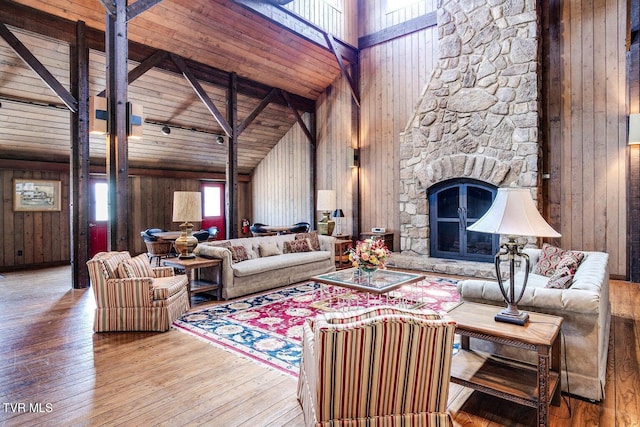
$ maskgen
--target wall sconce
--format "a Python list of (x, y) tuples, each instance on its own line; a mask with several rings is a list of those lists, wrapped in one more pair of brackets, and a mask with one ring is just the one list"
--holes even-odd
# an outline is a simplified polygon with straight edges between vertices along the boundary
[(629, 114), (628, 138), (628, 145), (635, 145), (640, 144), (640, 114)]
[(347, 151), (348, 161), (348, 166), (351, 168), (355, 168), (359, 167), (359, 150), (352, 147), (348, 147)]
[[(89, 133), (98, 134), (106, 135), (108, 132), (108, 112), (107, 97), (92, 96), (89, 100), (90, 113), (89, 118)], [(142, 137), (143, 133), (143, 107), (140, 105), (129, 103), (126, 104), (127, 112), (127, 136), (134, 139), (138, 139)]]

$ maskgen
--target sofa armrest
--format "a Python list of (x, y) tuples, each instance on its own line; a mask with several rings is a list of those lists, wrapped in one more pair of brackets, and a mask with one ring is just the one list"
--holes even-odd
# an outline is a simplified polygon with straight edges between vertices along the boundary
[(156, 278), (163, 277), (170, 277), (175, 275), (173, 267), (163, 266), (161, 267), (154, 267), (153, 270)]
[(153, 291), (153, 278), (147, 277), (141, 278), (132, 278), (108, 279), (104, 282), (93, 287), (96, 299), (96, 305), (100, 308), (109, 308), (118, 307), (122, 308), (141, 307), (150, 307)]
[(327, 251), (331, 252), (331, 259), (334, 259), (335, 255), (335, 244), (336, 238), (332, 236), (322, 235), (318, 234), (318, 237), (320, 245), (320, 250)]

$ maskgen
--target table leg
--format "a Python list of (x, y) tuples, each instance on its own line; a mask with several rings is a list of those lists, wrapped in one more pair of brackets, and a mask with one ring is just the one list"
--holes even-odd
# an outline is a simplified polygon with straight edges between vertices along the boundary
[(538, 370), (537, 374), (538, 388), (538, 405), (537, 409), (538, 421), (538, 426), (549, 426), (549, 409), (548, 388), (550, 353), (550, 348), (547, 346), (538, 346)]

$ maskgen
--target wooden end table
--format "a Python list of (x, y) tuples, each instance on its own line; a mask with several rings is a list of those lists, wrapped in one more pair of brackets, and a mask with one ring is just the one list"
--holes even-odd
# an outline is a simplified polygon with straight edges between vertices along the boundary
[[(190, 303), (191, 305), (191, 297), (193, 294), (216, 290), (216, 296), (218, 300), (221, 300), (221, 292), (222, 290), (220, 272), (220, 265), (222, 261), (219, 259), (213, 259), (198, 257), (190, 259), (171, 258), (162, 260), (164, 265), (176, 268), (184, 268), (188, 279), (188, 290)], [(198, 270), (202, 268), (211, 268), (213, 267), (217, 268), (217, 279), (215, 282), (205, 281), (194, 277), (195, 270)]]
[(353, 246), (352, 240), (348, 239), (336, 239), (334, 244), (335, 258), (336, 268), (338, 269), (347, 268), (351, 266), (348, 256), (344, 253)]
[[(501, 308), (493, 305), (464, 302), (449, 312), (448, 316), (457, 323), (456, 332), (461, 335), (462, 350), (452, 358), (451, 381), (464, 386), (527, 406), (537, 408), (538, 426), (549, 426), (549, 403), (559, 407), (561, 382), (560, 367), (560, 328), (563, 318), (556, 316), (529, 312), (529, 323), (523, 326), (497, 322), (493, 318)], [(534, 351), (538, 354), (536, 366), (469, 350), (469, 341), (470, 337)]]

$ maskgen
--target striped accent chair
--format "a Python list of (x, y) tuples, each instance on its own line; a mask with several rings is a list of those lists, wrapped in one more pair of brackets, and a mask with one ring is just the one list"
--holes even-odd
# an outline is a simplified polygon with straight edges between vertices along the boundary
[(186, 275), (174, 275), (174, 270), (170, 267), (151, 267), (145, 253), (133, 258), (126, 252), (102, 252), (95, 255), (87, 264), (96, 304), (94, 323), (94, 332), (117, 331), (168, 331), (172, 323), (189, 309), (188, 281)]
[(303, 353), (298, 382), (298, 399), (302, 407), (306, 426), (328, 427), (449, 426), (453, 424), (447, 408), (455, 323), (435, 313), (384, 306), (343, 313), (335, 312), (326, 313), (306, 321), (303, 326)]

